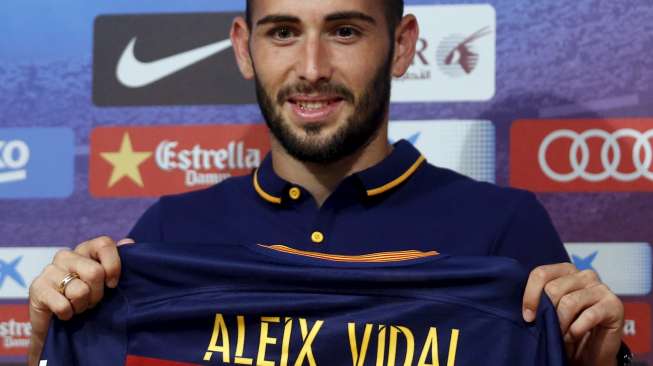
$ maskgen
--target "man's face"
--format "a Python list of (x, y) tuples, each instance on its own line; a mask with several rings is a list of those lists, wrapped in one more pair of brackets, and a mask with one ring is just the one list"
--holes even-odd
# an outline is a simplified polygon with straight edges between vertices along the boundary
[(257, 94), (262, 112), (274, 136), (291, 155), (302, 161), (318, 163), (331, 163), (350, 155), (370, 142), (385, 121), (390, 96), (392, 43), (389, 35), (382, 2), (375, 0), (255, 0), (253, 4), (250, 49), (255, 75)]

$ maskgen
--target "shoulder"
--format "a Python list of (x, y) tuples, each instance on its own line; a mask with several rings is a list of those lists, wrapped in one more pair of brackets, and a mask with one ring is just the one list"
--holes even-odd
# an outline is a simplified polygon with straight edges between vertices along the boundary
[(427, 164), (417, 172), (415, 188), (426, 197), (440, 201), (448, 201), (459, 209), (489, 210), (506, 213), (516, 210), (523, 203), (537, 201), (536, 196), (528, 191), (507, 187), (501, 187), (491, 183), (478, 181), (448, 169)]
[(436, 218), (446, 224), (455, 234), (450, 237), (451, 241), (461, 237), (472, 242), (481, 242), (486, 255), (504, 256), (516, 259), (529, 270), (539, 265), (563, 262), (568, 260), (561, 240), (546, 210), (533, 192), (507, 187), (502, 187), (489, 183), (477, 181), (447, 169), (427, 165), (421, 168), (414, 188), (418, 191), (422, 201), (419, 205), (423, 212), (436, 213)]
[[(180, 194), (162, 196), (159, 200), (149, 207), (137, 222), (128, 236), (136, 241), (158, 242), (183, 239), (194, 233), (210, 220), (214, 220), (230, 212), (234, 213), (246, 207), (246, 202), (253, 199), (253, 190), (251, 186), (251, 175), (231, 178), (208, 188)], [(209, 227), (216, 226), (214, 222)]]
[(180, 194), (162, 196), (159, 201), (160, 209), (167, 213), (173, 212), (176, 213), (187, 213), (188, 210), (194, 210), (208, 208), (218, 204), (224, 204), (232, 200), (236, 200), (240, 199), (251, 190), (251, 176), (242, 176), (229, 178), (213, 186), (203, 189)]

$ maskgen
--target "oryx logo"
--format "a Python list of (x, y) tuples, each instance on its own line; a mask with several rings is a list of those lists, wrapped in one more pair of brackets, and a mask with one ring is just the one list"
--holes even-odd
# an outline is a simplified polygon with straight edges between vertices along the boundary
[(0, 199), (5, 198), (13, 199), (22, 198), (61, 198), (69, 196), (73, 192), (74, 172), (74, 135), (72, 130), (68, 128), (10, 128), (8, 129), (0, 129)]
[(249, 104), (256, 102), (252, 83), (243, 79), (238, 69), (229, 38), (229, 31), (232, 20), (239, 13), (186, 13), (178, 14), (114, 15), (98, 17), (95, 21), (93, 83), (93, 99), (96, 104), (102, 106), (143, 105)]
[[(633, 129), (621, 129), (611, 133), (598, 129), (591, 129), (581, 133), (570, 130), (558, 130), (548, 135), (541, 144), (538, 155), (539, 164), (544, 173), (550, 178), (558, 182), (568, 182), (578, 179), (582, 179), (589, 182), (601, 182), (611, 178), (621, 182), (632, 182), (642, 178), (653, 181), (653, 174), (650, 170), (653, 160), (653, 148), (651, 139), (653, 138), (653, 129), (643, 133)], [(571, 172), (563, 173), (557, 172), (552, 168), (547, 160), (548, 149), (559, 139), (568, 139), (572, 142), (569, 151), (569, 161), (572, 168)], [(591, 155), (588, 140), (592, 138), (597, 138), (603, 141), (600, 151), (600, 159), (602, 166), (602, 171), (595, 173), (588, 171)], [(623, 172), (619, 170), (623, 158), (631, 158), (635, 168), (633, 172)], [(632, 148), (628, 151), (622, 151), (623, 144), (619, 144), (619, 139), (629, 139), (634, 143), (625, 145)]]
[(474, 45), (477, 40), (490, 35), (493, 31), (488, 27), (485, 27), (467, 37), (457, 34), (446, 37), (440, 44), (437, 51), (437, 61), (440, 68), (444, 73), (452, 77), (458, 77), (470, 74), (476, 70), (480, 56)]
[(624, 118), (618, 119), (525, 120), (514, 122), (511, 131), (510, 155), (511, 185), (516, 187), (541, 192), (653, 192), (653, 118)]
[(25, 142), (21, 140), (4, 141), (0, 140), (0, 184), (27, 180), (27, 171), (25, 168), (29, 162), (30, 152), (29, 148)]
[(392, 98), (392, 102), (488, 101), (494, 96), (496, 88), (496, 42), (497, 16), (494, 8), (488, 4), (466, 4), (464, 5), (428, 5), (406, 6), (406, 12), (414, 14), (420, 22), (420, 38), (417, 43), (415, 56), (410, 67), (402, 77), (394, 80)]

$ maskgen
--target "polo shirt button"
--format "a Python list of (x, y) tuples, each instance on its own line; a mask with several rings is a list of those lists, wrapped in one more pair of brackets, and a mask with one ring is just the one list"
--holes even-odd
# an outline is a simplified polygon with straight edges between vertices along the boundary
[(319, 232), (320, 231), (316, 231), (312, 233), (311, 238), (311, 239), (314, 243), (319, 244), (323, 242), (325, 238), (323, 233)]
[(294, 187), (289, 190), (289, 194), (290, 198), (294, 200), (298, 200), (301, 196), (301, 191), (299, 188), (295, 187)]

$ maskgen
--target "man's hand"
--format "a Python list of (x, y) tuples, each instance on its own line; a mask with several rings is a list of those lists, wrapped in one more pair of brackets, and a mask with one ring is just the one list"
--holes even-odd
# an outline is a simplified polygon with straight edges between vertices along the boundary
[(604, 284), (600, 281), (596, 273), (590, 270), (579, 271), (574, 265), (567, 263), (539, 267), (532, 271), (529, 277), (523, 300), (524, 318), (528, 323), (534, 320), (542, 292), (546, 292), (556, 309), (565, 343), (568, 357), (572, 365), (585, 366), (613, 366), (617, 364), (617, 355), (622, 340), (624, 320), (624, 308), (622, 303), (616, 295)]
[[(96, 306), (103, 296), (105, 285), (110, 288), (116, 287), (120, 276), (121, 266), (116, 244), (111, 238), (104, 236), (79, 244), (74, 251), (68, 250), (59, 251), (55, 256), (52, 264), (48, 265), (32, 283), (29, 290), (29, 310), (32, 329), (29, 351), (28, 365), (33, 366), (37, 365), (41, 354), (52, 314), (56, 315), (60, 320), (69, 320), (74, 314), (78, 314)], [(68, 273), (77, 273), (80, 277), (71, 281), (65, 288), (64, 294), (60, 293), (58, 289), (60, 283)], [(118, 245), (133, 243), (132, 239), (123, 239)]]

